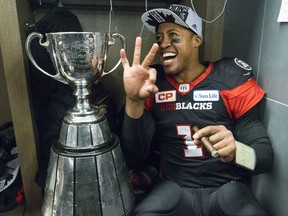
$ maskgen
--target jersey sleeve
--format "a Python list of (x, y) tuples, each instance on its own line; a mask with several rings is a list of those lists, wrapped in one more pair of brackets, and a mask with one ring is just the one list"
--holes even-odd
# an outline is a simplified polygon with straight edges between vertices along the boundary
[(151, 113), (147, 112), (143, 112), (145, 113), (138, 119), (133, 119), (129, 117), (126, 113), (123, 120), (123, 124), (121, 138), (121, 145), (126, 160), (129, 168), (134, 168), (140, 165), (145, 159), (149, 152), (151, 141), (155, 132), (155, 123)]
[(267, 133), (266, 129), (260, 119), (259, 112), (260, 103), (257, 104), (246, 113), (241, 116), (235, 123), (233, 126), (233, 134), (235, 139), (249, 146), (255, 150), (256, 156), (256, 166), (254, 172), (248, 172), (242, 168), (243, 169), (239, 168), (243, 175), (245, 173), (249, 175), (252, 174), (254, 175), (263, 173), (268, 172), (271, 168), (273, 160), (273, 151), (268, 134)]
[(230, 90), (222, 90), (220, 93), (228, 112), (231, 119), (235, 120), (242, 116), (244, 114), (257, 104), (263, 97), (265, 93), (263, 89), (259, 87), (254, 78), (253, 76), (252, 78), (243, 84)]

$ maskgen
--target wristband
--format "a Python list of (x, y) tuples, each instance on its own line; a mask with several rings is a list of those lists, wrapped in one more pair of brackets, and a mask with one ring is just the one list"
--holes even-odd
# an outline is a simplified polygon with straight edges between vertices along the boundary
[(240, 166), (250, 170), (252, 171), (255, 169), (256, 163), (256, 154), (254, 149), (249, 146), (242, 143), (238, 141), (235, 141), (236, 147), (236, 154), (235, 163)]

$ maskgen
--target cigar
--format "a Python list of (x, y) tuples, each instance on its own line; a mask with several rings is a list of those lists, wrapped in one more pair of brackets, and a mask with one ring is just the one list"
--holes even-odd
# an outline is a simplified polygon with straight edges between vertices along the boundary
[[(202, 137), (201, 140), (202, 143), (210, 154), (211, 154), (212, 157), (219, 157), (217, 150), (214, 149), (212, 144), (210, 142), (207, 137)], [(199, 129), (198, 126), (193, 126), (192, 130), (194, 131), (195, 134)]]

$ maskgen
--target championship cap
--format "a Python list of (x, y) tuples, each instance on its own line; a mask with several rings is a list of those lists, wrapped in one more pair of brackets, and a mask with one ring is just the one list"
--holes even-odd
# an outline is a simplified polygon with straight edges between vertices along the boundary
[(156, 33), (156, 30), (159, 24), (167, 22), (171, 23), (175, 23), (190, 29), (198, 35), (202, 37), (202, 21), (200, 17), (189, 7), (182, 5), (176, 4), (172, 4), (167, 8), (169, 9), (160, 8), (152, 9), (148, 11), (147, 11), (142, 15), (141, 19), (143, 23), (148, 29), (154, 33)]

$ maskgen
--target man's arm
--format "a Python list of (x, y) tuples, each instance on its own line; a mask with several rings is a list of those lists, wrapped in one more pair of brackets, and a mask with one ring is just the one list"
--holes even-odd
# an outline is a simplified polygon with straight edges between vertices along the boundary
[(256, 158), (256, 166), (253, 174), (260, 174), (269, 171), (272, 165), (273, 157), (273, 152), (268, 135), (260, 119), (258, 110), (259, 106), (258, 104), (238, 119), (237, 120), (233, 128), (233, 134), (236, 140), (240, 142), (249, 146), (255, 150)]
[(149, 52), (144, 59), (142, 63), (140, 63), (142, 39), (139, 37), (136, 38), (132, 64), (130, 66), (125, 50), (121, 48), (120, 55), (124, 71), (123, 76), (124, 87), (126, 95), (125, 116), (124, 118), (121, 138), (122, 148), (127, 161), (128, 165), (132, 166), (145, 158), (149, 152), (150, 144), (155, 128), (155, 124), (152, 116), (150, 113), (146, 113), (144, 109), (144, 103), (145, 99), (158, 92), (158, 88), (155, 84), (157, 72), (156, 69), (149, 67), (157, 52), (158, 48), (157, 43), (153, 44)]
[(138, 119), (134, 119), (130, 117), (125, 113), (122, 130), (121, 143), (122, 148), (129, 168), (135, 168), (141, 164), (147, 156), (149, 152), (151, 143), (155, 130), (155, 123), (153, 117), (150, 112), (144, 110), (144, 114)]

